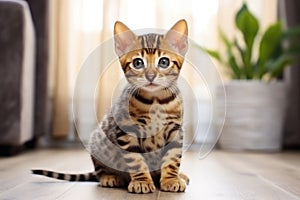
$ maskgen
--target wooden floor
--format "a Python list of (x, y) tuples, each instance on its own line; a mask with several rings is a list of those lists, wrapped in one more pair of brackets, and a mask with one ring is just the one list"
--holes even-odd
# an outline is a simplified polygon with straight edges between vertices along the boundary
[(189, 152), (185, 153), (183, 162), (182, 171), (186, 172), (190, 177), (191, 181), (185, 193), (169, 193), (157, 191), (153, 194), (139, 195), (126, 193), (127, 191), (120, 189), (99, 188), (96, 183), (90, 183), (68, 182), (56, 180), (30, 174), (30, 168), (43, 168), (64, 171), (75, 172), (92, 170), (92, 164), (87, 153), (83, 150), (60, 149), (46, 149), (29, 152), (10, 158), (0, 158), (0, 199), (19, 199), (23, 200), (40, 199), (44, 200), (51, 199), (72, 199), (87, 200), (94, 199), (117, 200), (125, 199), (132, 200), (136, 199), (141, 200), (151, 199), (182, 200), (182, 199), (189, 200), (212, 200), (216, 199), (227, 200), (241, 199), (250, 200), (254, 199), (273, 200), (278, 199), (283, 200), (296, 199), (300, 199), (300, 152), (296, 153), (267, 154), (255, 153), (238, 153), (218, 151), (213, 152), (203, 159), (199, 159), (199, 154), (196, 152)]

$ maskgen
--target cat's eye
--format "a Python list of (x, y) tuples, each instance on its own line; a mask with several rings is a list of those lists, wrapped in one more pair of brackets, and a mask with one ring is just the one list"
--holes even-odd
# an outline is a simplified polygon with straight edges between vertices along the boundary
[(144, 61), (140, 58), (135, 58), (133, 61), (133, 67), (136, 69), (140, 69), (144, 68), (145, 64), (144, 66)]
[(164, 57), (160, 58), (160, 59), (158, 63), (158, 66), (161, 68), (165, 69), (169, 67), (170, 63), (170, 62), (169, 58), (165, 57)]

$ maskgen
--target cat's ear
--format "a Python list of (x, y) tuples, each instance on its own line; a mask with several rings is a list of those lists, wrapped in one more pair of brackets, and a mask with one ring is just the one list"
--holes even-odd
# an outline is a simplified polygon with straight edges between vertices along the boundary
[(188, 38), (187, 40), (188, 32), (188, 28), (186, 20), (182, 19), (183, 20), (180, 20), (166, 33), (165, 38), (166, 41), (172, 49), (173, 50), (183, 56), (184, 56), (187, 51), (188, 47)]
[(114, 32), (115, 48), (116, 54), (120, 57), (125, 54), (129, 52), (129, 51), (135, 44), (137, 38), (135, 34), (124, 24), (122, 22), (116, 21), (114, 27)]

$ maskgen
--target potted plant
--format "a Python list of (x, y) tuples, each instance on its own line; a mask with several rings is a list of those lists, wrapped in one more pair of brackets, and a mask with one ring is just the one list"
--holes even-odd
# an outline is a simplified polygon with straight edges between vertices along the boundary
[[(231, 40), (226, 36), (222, 30), (219, 31), (221, 40), (224, 45), (225, 53), (207, 48), (199, 47), (224, 66), (232, 80), (226, 83), (222, 86), (217, 87), (215, 99), (215, 120), (216, 126), (224, 126), (219, 141), (219, 145), (223, 148), (229, 149), (277, 151), (281, 149), (281, 141), (285, 110), (286, 86), (280, 79), (285, 68), (294, 61), (295, 55), (299, 54), (299, 47), (297, 42), (290, 42), (294, 39), (300, 38), (300, 29), (299, 27), (288, 30), (284, 30), (281, 22), (279, 21), (271, 25), (262, 33), (260, 30), (260, 25), (257, 19), (249, 10), (245, 2), (235, 15), (235, 24), (239, 33), (242, 37), (241, 41), (235, 38)], [(224, 93), (224, 88), (226, 96), (225, 100), (220, 94)], [(226, 115), (223, 114), (226, 107)], [(225, 121), (221, 119), (225, 116)]]

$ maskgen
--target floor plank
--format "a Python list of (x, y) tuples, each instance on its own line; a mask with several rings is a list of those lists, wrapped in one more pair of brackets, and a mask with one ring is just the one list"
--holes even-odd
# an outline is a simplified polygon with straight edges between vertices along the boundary
[[(11, 158), (4, 158), (0, 159), (0, 200), (4, 195), (8, 199), (17, 199), (20, 194), (27, 195), (28, 199), (36, 199), (35, 196), (38, 195), (49, 196), (49, 199), (53, 199), (53, 197), (58, 196), (74, 184), (75, 183), (64, 183), (52, 184), (58, 182), (44, 177), (39, 177), (43, 182), (38, 182), (35, 176), (31, 175), (30, 169), (39, 168), (52, 169), (65, 172), (70, 171), (78, 172), (83, 171), (92, 171), (92, 166), (87, 153), (82, 150), (40, 150), (42, 151), (30, 152)], [(77, 163), (87, 163), (82, 165)], [(39, 189), (44, 188), (44, 191)], [(34, 191), (40, 191), (37, 193)]]
[[(290, 157), (290, 160), (283, 159), (283, 154), (276, 154), (273, 155), (273, 156), (261, 154), (253, 154), (247, 153), (249, 154), (238, 155), (240, 154), (231, 154), (231, 156), (225, 159), (228, 162), (232, 163), (229, 167), (234, 168), (232, 167), (238, 168), (237, 167), (241, 168), (249, 173), (255, 174), (260, 179), (271, 184), (275, 187), (279, 188), (287, 194), (291, 196), (300, 196), (300, 165), (295, 165), (295, 161), (300, 159), (299, 155), (297, 158), (292, 156), (289, 154), (284, 154), (286, 157)], [(236, 169), (237, 172), (240, 169)]]
[[(185, 156), (189, 156), (187, 163), (193, 163), (193, 166), (184, 166), (192, 175), (192, 179), (190, 187), (188, 189), (187, 194), (189, 194), (189, 198), (184, 199), (257, 199), (295, 199), (293, 195), (289, 195), (263, 180), (254, 173), (250, 173), (247, 169), (238, 166), (230, 161), (232, 155), (231, 153), (215, 152), (203, 160), (199, 161), (195, 160), (195, 156), (191, 153)], [(167, 195), (165, 199), (167, 199), (169, 195)]]
[(183, 158), (182, 171), (189, 175), (191, 181), (185, 193), (169, 193), (157, 191), (152, 194), (141, 195), (131, 194), (124, 190), (120, 189), (111, 189), (98, 187), (97, 183), (68, 182), (50, 179), (46, 177), (34, 176), (28, 171), (32, 168), (42, 168), (55, 170), (65, 172), (78, 172), (89, 171), (93, 169), (88, 153), (84, 150), (80, 149), (43, 149), (36, 151), (28, 152), (15, 157), (7, 158), (0, 158), (0, 199), (57, 199), (61, 200), (70, 199), (103, 199), (107, 200), (111, 199), (146, 200), (151, 199), (170, 200), (217, 199), (215, 200), (232, 199), (278, 199), (287, 200), (300, 199), (300, 153), (290, 152), (285, 153), (269, 154), (242, 152), (238, 153), (234, 152), (214, 151), (203, 159), (199, 159), (199, 152), (186, 152)]
[(123, 189), (119, 189), (103, 188), (99, 187), (94, 184), (88, 183), (83, 184), (79, 183), (80, 184), (77, 184), (64, 194), (57, 199), (61, 200), (82, 199), (94, 200), (92, 199), (114, 200), (118, 200), (116, 199), (125, 200), (153, 200), (158, 198), (159, 192), (157, 191), (154, 193), (141, 195), (139, 194), (132, 194)]

